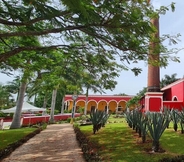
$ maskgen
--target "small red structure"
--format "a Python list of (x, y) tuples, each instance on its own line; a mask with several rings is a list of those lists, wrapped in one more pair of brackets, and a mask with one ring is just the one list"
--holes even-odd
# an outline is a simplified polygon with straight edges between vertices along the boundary
[[(48, 123), (49, 121), (50, 115), (45, 115), (41, 116), (23, 116), (21, 119), (21, 125), (24, 126), (34, 125), (40, 123), (45, 123), (43, 122)], [(60, 114), (54, 115), (54, 120), (57, 121), (68, 120), (66, 119), (71, 118), (71, 113), (66, 113), (64, 114)], [(12, 122), (12, 118), (4, 118), (2, 119), (4, 123), (8, 123), (10, 126)], [(75, 113), (75, 117), (78, 117), (82, 114), (78, 113)]]
[(171, 109), (173, 108), (174, 109), (182, 110), (183, 107), (184, 109), (184, 78), (183, 78), (161, 89), (161, 92), (148, 92), (144, 94), (146, 95), (142, 98), (140, 104), (141, 102), (144, 111), (162, 111), (164, 107)]
[[(23, 126), (32, 125), (39, 123), (43, 123), (44, 122), (48, 123), (49, 121), (50, 115), (45, 115), (43, 116), (35, 116), (23, 117), (23, 121), (22, 124)], [(64, 113), (66, 114), (62, 114), (54, 115), (54, 119), (55, 121), (68, 120), (66, 119), (71, 118), (71, 113)], [(75, 113), (75, 117), (79, 117), (80, 115), (79, 113)]]

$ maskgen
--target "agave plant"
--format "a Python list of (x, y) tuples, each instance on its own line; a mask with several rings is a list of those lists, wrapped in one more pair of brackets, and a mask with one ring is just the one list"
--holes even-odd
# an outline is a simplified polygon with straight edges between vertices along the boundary
[(145, 143), (146, 139), (146, 134), (147, 136), (148, 129), (147, 124), (148, 126), (148, 120), (147, 116), (143, 113), (142, 113), (141, 117), (138, 123), (139, 125), (140, 132), (138, 133), (140, 133), (139, 136), (142, 137), (142, 142)]
[(178, 128), (178, 124), (180, 120), (180, 116), (177, 114), (179, 114), (178, 110), (174, 109), (172, 109), (171, 112), (171, 119), (173, 123), (173, 127), (176, 132)]
[(94, 135), (102, 126), (104, 126), (109, 116), (110, 115), (105, 112), (96, 110), (94, 112), (93, 110), (90, 114), (90, 118), (93, 125), (93, 131)]
[(137, 112), (135, 108), (133, 111), (132, 109), (132, 115), (131, 113), (132, 117), (131, 120), (132, 118), (132, 127), (134, 131), (136, 128), (136, 133), (138, 130), (136, 126), (137, 126)]
[(125, 120), (126, 120), (130, 128), (132, 128), (132, 117), (131, 112), (128, 112), (128, 111), (124, 113)]
[(147, 121), (146, 117), (143, 117), (141, 121), (141, 131), (142, 143), (145, 143), (146, 139), (147, 131), (148, 131), (147, 126)]
[(147, 124), (150, 135), (153, 140), (152, 147), (152, 151), (157, 152), (159, 151), (160, 147), (159, 141), (161, 136), (169, 124), (171, 119), (170, 118), (170, 117), (161, 113), (155, 112), (150, 113), (146, 114), (148, 115), (148, 122)]
[[(171, 112), (170, 108), (164, 107), (163, 109), (163, 113), (161, 114), (165, 115), (165, 116), (170, 118), (171, 120)], [(169, 127), (169, 122), (167, 127), (168, 129)]]
[(183, 135), (184, 131), (184, 108), (181, 108), (183, 109), (179, 112), (177, 112), (178, 115), (180, 119), (181, 132)]
[(139, 111), (135, 109), (133, 114), (134, 114), (133, 118), (135, 118), (133, 120), (135, 124), (136, 129), (136, 133), (137, 131), (139, 133), (139, 137), (141, 137), (141, 133), (142, 121), (142, 112)]

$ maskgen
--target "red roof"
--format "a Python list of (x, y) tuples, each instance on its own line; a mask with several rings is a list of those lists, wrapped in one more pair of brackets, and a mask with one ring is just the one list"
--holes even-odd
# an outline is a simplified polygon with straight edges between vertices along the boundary
[(184, 82), (184, 78), (183, 78), (181, 79), (180, 79), (162, 88), (161, 91), (163, 91), (169, 89), (175, 85), (180, 84), (178, 83)]

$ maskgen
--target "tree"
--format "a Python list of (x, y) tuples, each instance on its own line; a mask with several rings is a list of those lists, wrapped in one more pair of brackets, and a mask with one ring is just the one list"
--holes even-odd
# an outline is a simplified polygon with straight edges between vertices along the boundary
[[(92, 0), (87, 1), (75, 0), (70, 0), (52, 1), (46, 0), (42, 1), (12, 0), (2, 0), (0, 10), (0, 23), (2, 27), (0, 35), (1, 39), (1, 44), (5, 47), (1, 49), (0, 62), (6, 64), (7, 59), (24, 51), (42, 51), (50, 49), (61, 49), (64, 51), (74, 50), (71, 56), (76, 54), (74, 52), (80, 49), (95, 53), (109, 53), (113, 57), (118, 56), (124, 64), (138, 61), (139, 60), (147, 60), (148, 42), (150, 36), (154, 31), (154, 29), (148, 20), (156, 15), (151, 6), (147, 6), (147, 0), (137, 1), (112, 1), (100, 0), (96, 1)], [(25, 44), (23, 45), (19, 43), (21, 40), (30, 37), (38, 37), (42, 41), (41, 45), (31, 44)], [(131, 69), (136, 75), (141, 72), (141, 68), (137, 67)], [(166, 63), (167, 56), (163, 56), (164, 63), (161, 61), (162, 64)], [(164, 46), (162, 52), (166, 52)], [(124, 65), (124, 69), (128, 69), (126, 65)], [(76, 40), (81, 43), (75, 44)], [(162, 10), (167, 9), (162, 6)]]
[(10, 129), (13, 129), (20, 128), (21, 124), (20, 126), (21, 117), (21, 113), (23, 104), (24, 98), (25, 93), (27, 84), (27, 80), (24, 74), (23, 81), (21, 83), (20, 87), (19, 94), (16, 107), (16, 110), (14, 114), (13, 119), (11, 124)]
[(16, 101), (17, 101), (19, 94), (20, 82), (20, 78), (18, 75), (13, 81), (9, 82), (8, 81), (6, 86), (9, 91), (10, 92), (14, 94), (17, 94), (17, 98)]
[[(7, 65), (11, 65), (11, 69), (15, 69), (13, 70), (20, 69), (18, 70), (22, 71), (22, 77), (20, 81), (20, 86), (18, 98), (16, 105), (16, 109), (10, 129), (13, 129), (20, 128), (21, 115), (22, 107), (28, 83), (34, 75), (34, 73), (35, 69), (39, 69), (44, 67), (44, 64), (41, 64), (42, 63), (48, 63), (50, 60), (45, 57), (46, 56), (40, 55), (35, 55), (35, 52), (33, 51), (28, 53), (23, 51), (17, 55), (10, 57), (7, 61)], [(29, 45), (39, 44), (38, 40), (36, 38), (32, 37), (28, 37), (21, 41), (22, 45), (31, 44)], [(40, 64), (42, 65), (41, 67)]]
[(136, 96), (132, 97), (126, 104), (127, 107), (135, 107), (133, 108), (138, 107), (140, 106), (140, 101), (142, 97), (143, 97), (147, 90), (147, 88), (145, 87), (137, 93)]
[(164, 74), (164, 78), (161, 79), (160, 86), (162, 88), (178, 80), (178, 78), (176, 78), (177, 74), (175, 73), (170, 76), (166, 74), (165, 76)]
[(9, 106), (12, 106), (12, 102), (11, 98), (13, 98), (13, 97), (8, 88), (7, 89), (7, 85), (4, 85), (0, 84), (0, 107), (4, 109), (5, 108), (9, 108)]

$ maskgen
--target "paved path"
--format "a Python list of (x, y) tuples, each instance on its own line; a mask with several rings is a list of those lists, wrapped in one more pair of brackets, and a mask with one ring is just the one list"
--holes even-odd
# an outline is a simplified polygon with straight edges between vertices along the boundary
[(71, 124), (55, 124), (51, 125), (48, 125), (46, 129), (42, 131), (22, 145), (13, 152), (6, 158), (1, 161), (4, 162), (85, 162), (81, 149), (78, 144), (75, 133)]

